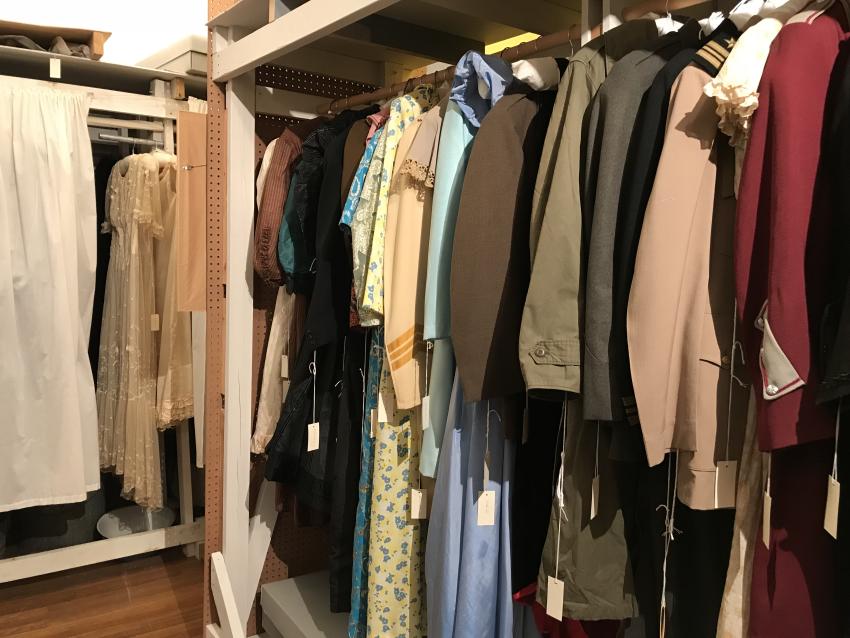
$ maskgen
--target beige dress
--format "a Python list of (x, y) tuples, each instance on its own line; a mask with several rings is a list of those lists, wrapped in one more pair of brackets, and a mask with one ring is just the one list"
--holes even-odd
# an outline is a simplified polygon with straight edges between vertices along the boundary
[(159, 185), (161, 208), (163, 219), (163, 235), (154, 243), (154, 253), (156, 277), (156, 313), (159, 325), (159, 353), (157, 387), (157, 425), (162, 428), (174, 425), (193, 417), (193, 383), (191, 321), (190, 313), (178, 311), (177, 304), (176, 270), (177, 266), (177, 243), (175, 239), (177, 204), (177, 180), (176, 157), (158, 152), (155, 156), (160, 164)]
[(117, 163), (111, 174), (107, 191), (107, 221), (112, 237), (102, 325), (97, 386), (97, 400), (101, 467), (123, 477), (123, 495), (145, 507), (160, 508), (163, 504), (159, 442), (156, 424), (157, 344), (151, 318), (155, 313), (154, 237), (160, 237), (163, 233), (157, 160), (152, 155), (133, 155)]

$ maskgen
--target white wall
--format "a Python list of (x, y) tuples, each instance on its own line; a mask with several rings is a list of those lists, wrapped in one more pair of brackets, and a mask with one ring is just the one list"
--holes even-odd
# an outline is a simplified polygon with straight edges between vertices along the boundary
[(176, 41), (189, 35), (197, 34), (206, 37), (207, 0), (76, 0), (22, 0), (14, 2), (3, 0), (0, 4), (0, 19), (11, 21), (54, 26), (88, 28), (113, 32), (105, 46), (104, 61), (128, 64), (134, 64)]

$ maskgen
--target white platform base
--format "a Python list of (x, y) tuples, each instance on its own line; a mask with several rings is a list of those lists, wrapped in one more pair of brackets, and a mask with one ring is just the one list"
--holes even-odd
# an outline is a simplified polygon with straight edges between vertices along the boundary
[(328, 609), (329, 578), (327, 570), (263, 585), (261, 589), (261, 602), (264, 620), (263, 626), (270, 636), (278, 635), (284, 638), (339, 638), (347, 635), (348, 613), (331, 613)]

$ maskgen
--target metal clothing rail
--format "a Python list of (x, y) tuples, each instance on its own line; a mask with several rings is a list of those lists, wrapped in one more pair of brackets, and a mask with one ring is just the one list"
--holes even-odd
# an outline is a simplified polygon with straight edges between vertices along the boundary
[[(38, 552), (0, 560), (0, 584), (174, 547), (183, 546), (185, 555), (198, 556), (198, 544), (204, 541), (204, 518), (194, 520), (191, 474), (190, 439), (188, 421), (176, 426), (178, 483), (180, 523), (171, 527), (85, 543), (43, 552)], [(187, 103), (170, 98), (170, 83), (155, 79), (151, 84), (152, 96), (55, 82), (0, 75), (2, 84), (30, 88), (45, 88), (86, 94), (90, 97), (89, 109), (101, 112), (151, 118), (159, 121), (130, 120), (90, 116), (88, 125), (126, 128), (133, 130), (150, 130), (159, 141), (138, 139), (136, 143), (158, 144), (168, 152), (174, 153), (174, 129), (177, 113), (188, 109)]]
[[(421, 75), (377, 90), (349, 97), (333, 100), (325, 107), (328, 113), (338, 112), (353, 106), (366, 105), (397, 96), (400, 92), (408, 91), (420, 83), (428, 83), (436, 86), (445, 81), (451, 81), (456, 69), (454, 65), (435, 72)], [(581, 46), (581, 34), (579, 25), (573, 25), (569, 29), (542, 36), (528, 42), (502, 50), (498, 55), (507, 62), (512, 62), (533, 56), (540, 52), (567, 45), (572, 43), (577, 48)]]

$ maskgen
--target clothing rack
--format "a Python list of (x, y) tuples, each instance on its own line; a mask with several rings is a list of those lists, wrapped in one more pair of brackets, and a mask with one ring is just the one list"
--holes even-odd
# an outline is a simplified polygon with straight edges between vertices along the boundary
[[(0, 560), (0, 584), (128, 557), (172, 547), (182, 546), (186, 556), (199, 556), (198, 545), (204, 540), (204, 518), (194, 520), (192, 488), (189, 427), (188, 422), (176, 426), (178, 483), (180, 521), (177, 525), (35, 553)], [(151, 96), (66, 83), (0, 75), (0, 83), (25, 88), (60, 88), (65, 92), (86, 94), (89, 98), (89, 109), (93, 111), (150, 119), (124, 119), (89, 115), (88, 126), (95, 127), (151, 131), (155, 140), (129, 138), (133, 144), (155, 144), (170, 152), (174, 152), (174, 132), (177, 112), (189, 110), (187, 102), (171, 99), (169, 82), (156, 79), (151, 81)], [(127, 140), (120, 136), (111, 136), (123, 142)]]
[[(421, 83), (431, 84), (437, 86), (446, 81), (450, 81), (454, 75), (456, 67), (452, 65), (440, 70), (422, 75), (370, 92), (331, 101), (326, 108), (328, 113), (335, 113), (351, 107), (371, 104), (395, 97)], [(562, 46), (572, 45), (576, 48), (581, 47), (581, 33), (575, 34), (574, 29), (578, 29), (578, 25), (573, 25), (568, 29), (539, 37), (528, 42), (504, 49), (497, 54), (505, 61), (512, 62), (530, 57), (534, 57), (537, 53)]]

